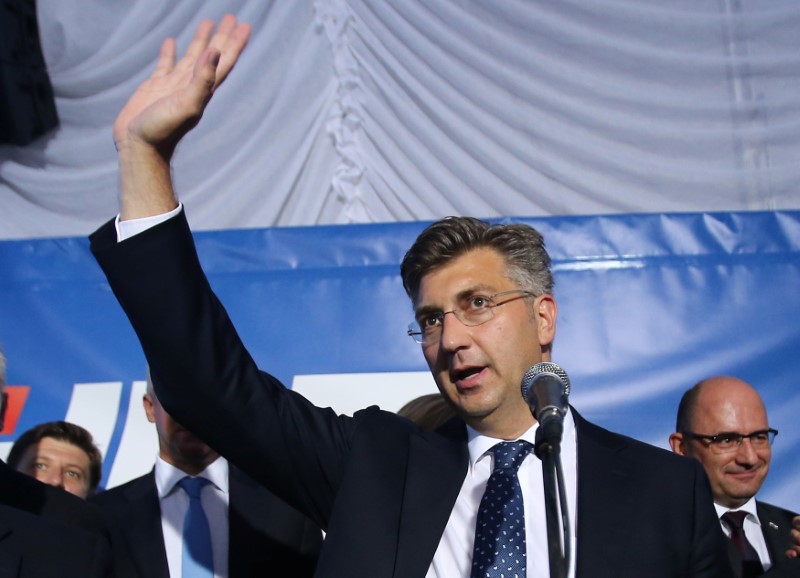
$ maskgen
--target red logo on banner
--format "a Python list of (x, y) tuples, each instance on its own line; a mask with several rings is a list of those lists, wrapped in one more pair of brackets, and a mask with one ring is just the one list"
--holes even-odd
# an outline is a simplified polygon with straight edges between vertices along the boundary
[(8, 396), (7, 402), (7, 406), (3, 428), (0, 432), (0, 435), (13, 434), (17, 423), (27, 399), (30, 390), (30, 386), (7, 386), (5, 390)]

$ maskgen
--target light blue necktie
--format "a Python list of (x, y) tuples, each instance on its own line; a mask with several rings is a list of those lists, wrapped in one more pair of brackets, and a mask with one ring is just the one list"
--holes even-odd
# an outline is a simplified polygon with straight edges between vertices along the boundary
[(526, 578), (526, 550), (524, 508), (521, 490), (517, 475), (518, 468), (534, 446), (523, 440), (514, 442), (500, 442), (489, 450), (494, 454), (494, 469), (489, 479), (480, 504), (477, 518), (471, 578)]
[(213, 557), (209, 524), (200, 499), (202, 488), (211, 481), (201, 477), (184, 477), (179, 483), (190, 499), (189, 507), (184, 520), (183, 533), (182, 578), (214, 578)]

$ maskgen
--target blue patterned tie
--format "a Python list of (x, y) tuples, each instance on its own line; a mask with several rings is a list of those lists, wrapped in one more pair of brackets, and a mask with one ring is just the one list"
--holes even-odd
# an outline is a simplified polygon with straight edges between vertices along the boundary
[(200, 495), (203, 487), (211, 481), (201, 477), (184, 477), (179, 483), (190, 499), (189, 507), (184, 520), (183, 533), (182, 578), (213, 578), (213, 558), (210, 533), (208, 520), (201, 504)]
[(533, 447), (530, 443), (520, 440), (513, 442), (501, 442), (490, 449), (494, 456), (494, 469), (489, 479), (478, 511), (471, 578), (526, 578), (526, 553), (524, 507), (521, 490), (517, 475), (518, 468)]

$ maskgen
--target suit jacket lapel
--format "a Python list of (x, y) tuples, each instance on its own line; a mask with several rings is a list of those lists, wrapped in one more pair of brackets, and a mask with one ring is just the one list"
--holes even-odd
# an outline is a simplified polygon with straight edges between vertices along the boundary
[[(629, 474), (618, 454), (626, 447), (619, 438), (604, 435), (604, 431), (585, 420), (572, 408), (577, 430), (577, 535), (576, 578), (591, 577), (593, 570), (605, 564), (597, 561), (619, 558), (620, 566), (624, 566), (627, 544), (624, 527), (636, 513), (635, 505), (630, 503), (628, 494), (625, 490), (629, 485)], [(596, 536), (604, 536), (604, 540), (597, 540)]]
[(763, 506), (760, 502), (756, 501), (757, 513), (761, 526), (761, 530), (764, 537), (768, 552), (773, 563), (777, 561), (782, 561), (790, 544), (789, 536), (791, 529), (788, 527), (781, 528), (782, 520), (776, 519), (768, 509)]
[(133, 560), (141, 575), (150, 578), (169, 578), (169, 573), (161, 522), (161, 512), (153, 470), (146, 477), (142, 478), (140, 483), (133, 485), (127, 489), (126, 496), (131, 513), (123, 530), (130, 548)]
[(469, 457), (466, 442), (466, 429), (461, 419), (453, 419), (436, 433), (411, 435), (399, 537), (396, 576), (424, 576), (436, 550), (466, 475)]

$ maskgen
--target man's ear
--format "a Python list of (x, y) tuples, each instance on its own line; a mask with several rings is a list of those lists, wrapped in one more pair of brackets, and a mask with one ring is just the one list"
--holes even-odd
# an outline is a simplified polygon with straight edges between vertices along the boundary
[(150, 393), (145, 393), (142, 399), (144, 408), (147, 418), (150, 423), (155, 423), (154, 406), (154, 402), (152, 397)]
[(534, 303), (534, 313), (537, 324), (539, 342), (543, 349), (550, 349), (555, 338), (556, 328), (556, 322), (558, 311), (557, 305), (553, 296), (548, 294), (544, 294), (537, 297)]
[(673, 452), (680, 455), (688, 456), (689, 454), (686, 450), (685, 443), (686, 441), (682, 433), (675, 432), (669, 436), (669, 443), (671, 447)]

